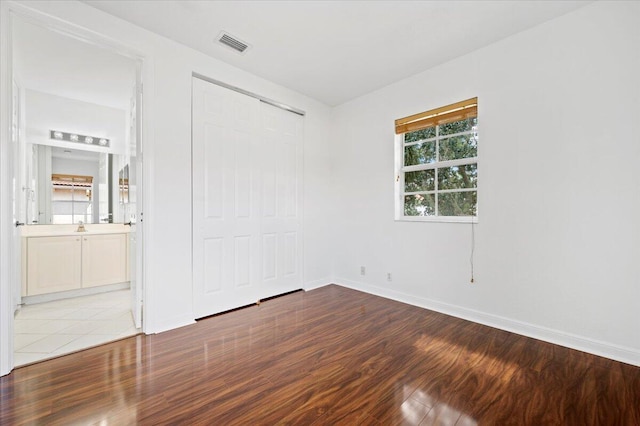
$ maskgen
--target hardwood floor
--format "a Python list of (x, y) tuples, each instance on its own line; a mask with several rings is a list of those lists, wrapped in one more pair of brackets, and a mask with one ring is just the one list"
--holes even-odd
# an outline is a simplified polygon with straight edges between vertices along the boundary
[(198, 322), (194, 325), (156, 335), (133, 337), (67, 356), (20, 368), (0, 379), (0, 425), (33, 424), (159, 425), (164, 424), (213, 425), (356, 425), (434, 424), (451, 425), (500, 424), (529, 425), (640, 425), (640, 368), (635, 367), (337, 286), (330, 286), (311, 291), (294, 293), (253, 306)]

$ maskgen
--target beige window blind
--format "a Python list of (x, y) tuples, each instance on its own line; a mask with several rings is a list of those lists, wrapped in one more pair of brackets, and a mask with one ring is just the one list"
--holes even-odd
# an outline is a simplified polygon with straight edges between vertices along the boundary
[(477, 97), (420, 113), (395, 120), (395, 133), (400, 134), (420, 130), (438, 125), (470, 118), (477, 116)]
[(91, 176), (74, 175), (60, 174), (52, 174), (51, 178), (53, 186), (64, 186), (85, 187), (92, 188), (93, 177)]

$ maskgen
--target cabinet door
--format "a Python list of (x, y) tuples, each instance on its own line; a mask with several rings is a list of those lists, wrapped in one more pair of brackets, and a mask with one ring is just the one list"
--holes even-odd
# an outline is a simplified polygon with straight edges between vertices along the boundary
[(88, 235), (82, 237), (82, 288), (118, 283), (127, 281), (126, 273), (127, 267), (127, 247), (126, 234), (107, 234), (103, 235)]
[(81, 238), (77, 236), (58, 236), (54, 237), (28, 237), (27, 258), (27, 295), (35, 295), (81, 288)]

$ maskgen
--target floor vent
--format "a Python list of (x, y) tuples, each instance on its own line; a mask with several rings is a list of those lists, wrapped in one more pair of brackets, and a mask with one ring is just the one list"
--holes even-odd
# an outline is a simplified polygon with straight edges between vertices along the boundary
[(248, 44), (241, 41), (235, 37), (223, 31), (219, 35), (217, 39), (219, 43), (223, 44), (233, 49), (238, 52), (243, 53), (249, 48)]

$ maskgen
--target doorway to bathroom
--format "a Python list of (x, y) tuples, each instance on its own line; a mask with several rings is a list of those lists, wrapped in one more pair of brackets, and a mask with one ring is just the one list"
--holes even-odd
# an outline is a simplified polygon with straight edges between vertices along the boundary
[(142, 58), (102, 40), (93, 33), (25, 13), (13, 11), (10, 15), (12, 120), (11, 124), (14, 192), (12, 196), (16, 226), (12, 246), (11, 298), (13, 315), (13, 365), (18, 366), (61, 355), (136, 334), (142, 330), (142, 136), (141, 131), (142, 97), (141, 84)]

